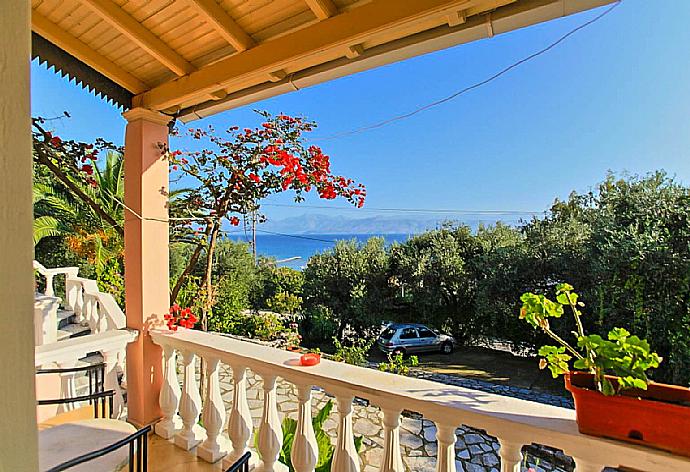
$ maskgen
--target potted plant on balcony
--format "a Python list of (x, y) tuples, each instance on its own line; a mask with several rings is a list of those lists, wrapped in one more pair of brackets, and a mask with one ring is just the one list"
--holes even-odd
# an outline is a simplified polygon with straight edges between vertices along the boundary
[(297, 352), (301, 351), (300, 345), (302, 338), (298, 331), (298, 323), (290, 323), (288, 329), (283, 334), (285, 344), (288, 351)]
[[(549, 368), (554, 378), (564, 374), (566, 387), (573, 395), (579, 432), (586, 434), (633, 442), (690, 456), (690, 388), (656, 383), (649, 380), (647, 370), (658, 367), (663, 358), (651, 350), (647, 341), (631, 334), (623, 328), (614, 328), (608, 333), (607, 340), (596, 334), (585, 335), (581, 319), (583, 315), (579, 308), (584, 306), (570, 284), (559, 284), (556, 288), (556, 302), (541, 295), (526, 293), (521, 296), (522, 305), (520, 316), (536, 329), (540, 329), (557, 342), (560, 346), (542, 346), (537, 353), (542, 357), (539, 368)], [(578, 342), (573, 346), (553, 331), (549, 323), (549, 318), (560, 318), (568, 307), (574, 317), (576, 329), (573, 334)]]

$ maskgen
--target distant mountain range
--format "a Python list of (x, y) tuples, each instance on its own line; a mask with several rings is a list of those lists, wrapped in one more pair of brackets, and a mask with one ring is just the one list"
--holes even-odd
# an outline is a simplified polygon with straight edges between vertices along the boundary
[(375, 216), (360, 218), (356, 218), (338, 215), (312, 214), (281, 219), (269, 220), (258, 227), (262, 230), (290, 234), (415, 234), (437, 228), (443, 221), (453, 221), (463, 223), (475, 229), (481, 224), (488, 225), (500, 221), (509, 224), (517, 224), (520, 218), (514, 215), (463, 215), (463, 217), (422, 215), (417, 217), (387, 216)]

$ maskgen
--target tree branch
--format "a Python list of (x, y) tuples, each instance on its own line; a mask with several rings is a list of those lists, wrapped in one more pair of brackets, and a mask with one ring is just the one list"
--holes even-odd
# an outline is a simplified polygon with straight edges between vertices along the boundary
[(121, 225), (66, 175), (41, 149), (34, 146), (36, 161), (45, 166), (73, 193), (95, 212), (99, 216), (111, 225), (119, 235), (124, 237), (124, 230)]

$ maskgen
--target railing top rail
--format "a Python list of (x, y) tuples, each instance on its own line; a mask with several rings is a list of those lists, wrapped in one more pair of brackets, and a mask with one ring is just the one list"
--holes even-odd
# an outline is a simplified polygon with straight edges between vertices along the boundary
[(301, 367), (294, 353), (199, 331), (181, 328), (176, 332), (157, 330), (150, 331), (153, 341), (160, 345), (193, 352), (204, 357), (217, 358), (227, 364), (245, 366), (261, 374), (277, 375), (297, 384), (318, 386), (333, 394), (358, 396), (369, 400), (378, 406), (416, 411), (433, 420), (456, 425), (464, 424), (485, 430), (490, 434), (518, 442), (530, 438), (529, 442), (543, 442), (576, 457), (586, 457), (603, 464), (635, 466), (644, 470), (690, 470), (690, 459), (635, 445), (583, 435), (578, 432), (574, 411), (567, 409), (455, 386), (445, 385), (422, 379), (401, 376), (323, 359), (319, 365), (311, 367)]
[(127, 344), (136, 340), (138, 334), (137, 330), (121, 329), (72, 338), (58, 343), (51, 343), (35, 347), (35, 366), (39, 366), (54, 362), (74, 360), (84, 357), (89, 353), (96, 351), (107, 352), (124, 348)]
[(78, 267), (69, 267), (47, 268), (37, 261), (35, 259), (33, 262), (33, 268), (37, 270), (41, 275), (50, 275), (65, 274), (72, 277), (77, 276), (79, 269)]

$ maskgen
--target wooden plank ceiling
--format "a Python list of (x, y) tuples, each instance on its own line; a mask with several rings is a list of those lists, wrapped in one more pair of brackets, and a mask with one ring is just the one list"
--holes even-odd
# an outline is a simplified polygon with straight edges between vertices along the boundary
[(32, 29), (36, 33), (133, 94), (133, 103), (189, 120), (333, 78), (413, 56), (605, 4), (612, 0), (32, 0)]

